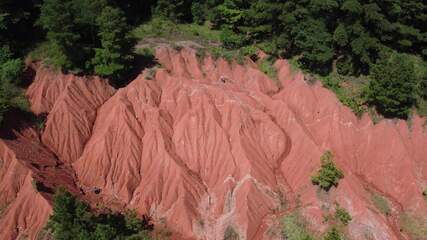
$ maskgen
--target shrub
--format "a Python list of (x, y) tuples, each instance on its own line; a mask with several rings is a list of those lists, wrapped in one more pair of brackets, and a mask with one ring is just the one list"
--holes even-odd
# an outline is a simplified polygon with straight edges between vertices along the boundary
[(253, 60), (253, 61), (257, 61), (258, 59), (258, 57), (257, 52), (258, 54), (258, 49), (256, 47), (251, 45), (252, 46), (246, 46), (241, 48), (240, 51), (241, 55), (246, 56)]
[(260, 67), (261, 71), (262, 71), (268, 76), (272, 79), (276, 79), (277, 77), (277, 71), (275, 67), (274, 68), (275, 58), (270, 56), (269, 56), (262, 60)]
[(341, 170), (336, 167), (333, 161), (333, 156), (331, 152), (330, 151), (326, 151), (321, 157), (321, 168), (319, 169), (317, 174), (311, 177), (311, 180), (314, 185), (319, 185), (320, 188), (326, 191), (330, 191), (328, 190), (333, 186), (337, 187), (336, 186), (338, 185), (338, 181), (344, 177), (344, 176)]
[(239, 48), (244, 45), (244, 37), (241, 35), (235, 33), (231, 30), (227, 28), (224, 28), (221, 33), (220, 36), (221, 41), (224, 47), (230, 49), (234, 49)]
[(341, 240), (343, 239), (341, 235), (338, 230), (334, 227), (330, 229), (323, 238), (323, 240)]
[(337, 203), (336, 207), (335, 218), (339, 220), (342, 224), (347, 225), (352, 219), (351, 215), (345, 210), (347, 209), (341, 208)]
[(259, 48), (266, 53), (272, 55), (278, 55), (279, 49), (276, 41), (272, 40), (274, 41), (266, 41), (259, 44), (258, 45)]

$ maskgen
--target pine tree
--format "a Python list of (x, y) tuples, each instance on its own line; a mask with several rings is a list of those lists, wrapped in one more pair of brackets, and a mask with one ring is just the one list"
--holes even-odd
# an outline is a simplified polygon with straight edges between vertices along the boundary
[(301, 50), (302, 56), (301, 60), (304, 65), (313, 70), (319, 73), (326, 73), (330, 71), (332, 60), (334, 56), (334, 52), (332, 46), (332, 35), (328, 32), (324, 23), (320, 21), (312, 19), (309, 19), (301, 24), (299, 27), (298, 32), (295, 38), (295, 45)]

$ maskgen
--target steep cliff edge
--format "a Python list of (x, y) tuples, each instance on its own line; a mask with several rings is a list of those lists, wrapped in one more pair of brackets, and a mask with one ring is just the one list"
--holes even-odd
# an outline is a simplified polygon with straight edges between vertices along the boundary
[[(165, 48), (157, 50), (156, 56), (162, 67), (151, 77), (148, 69), (127, 86), (116, 91), (101, 79), (59, 74), (40, 67), (27, 94), (35, 113), (49, 113), (40, 139), (20, 133), (13, 138), (0, 141), (1, 164), (0, 169), (0, 202), (5, 210), (0, 219), (8, 227), (1, 230), (2, 239), (11, 239), (26, 233), (33, 240), (50, 214), (50, 194), (36, 192), (31, 186), (32, 178), (42, 183), (49, 190), (61, 185), (83, 195), (89, 201), (103, 201), (118, 209), (136, 209), (139, 214), (148, 214), (157, 224), (161, 224), (189, 239), (223, 239), (225, 230), (232, 229), (243, 239), (276, 239), (275, 227), (282, 216), (288, 213), (298, 205), (314, 230), (324, 232), (327, 227), (323, 220), (337, 202), (350, 213), (353, 218), (346, 230), (351, 239), (400, 239), (409, 237), (399, 231), (399, 218), (402, 212), (427, 216), (427, 205), (421, 193), (427, 187), (427, 134), (424, 128), (424, 119), (415, 116), (410, 127), (403, 121), (384, 120), (374, 126), (367, 115), (358, 120), (349, 109), (341, 105), (334, 95), (319, 84), (308, 85), (301, 73), (293, 73), (288, 63), (282, 59), (276, 63), (280, 88), (251, 62), (241, 65), (211, 58), (198, 59), (194, 50), (186, 49), (179, 52)], [(320, 156), (328, 149), (334, 153), (337, 166), (343, 170), (345, 177), (326, 195), (310, 182), (310, 177), (320, 166)], [(390, 215), (381, 214), (372, 201), (372, 194), (379, 194), (390, 203)], [(42, 160), (28, 158), (24, 151), (30, 151), (30, 156), (44, 156)], [(25, 211), (18, 211), (18, 206), (25, 206)], [(94, 189), (99, 189), (100, 193), (94, 197)]]

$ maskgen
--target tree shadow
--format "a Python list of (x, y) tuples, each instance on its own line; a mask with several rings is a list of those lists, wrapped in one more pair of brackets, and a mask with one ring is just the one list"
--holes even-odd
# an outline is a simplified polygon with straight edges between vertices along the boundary
[(27, 66), (24, 70), (22, 74), (20, 84), (19, 82), (18, 86), (25, 89), (29, 87), (33, 81), (35, 77), (36, 73), (35, 68), (34, 70), (31, 66)]
[(16, 133), (21, 131), (27, 128), (32, 127), (35, 125), (43, 125), (46, 120), (47, 114), (35, 115), (34, 113), (17, 108), (11, 108), (3, 114), (3, 118), (0, 124), (0, 138), (10, 140), (16, 139)]
[(153, 54), (149, 53), (145, 53), (143, 54), (135, 54), (133, 60), (131, 64), (132, 68), (124, 76), (119, 79), (121, 80), (114, 80), (111, 84), (116, 88), (122, 88), (126, 86), (140, 75), (144, 69), (148, 68), (152, 68), (158, 64), (158, 62)]

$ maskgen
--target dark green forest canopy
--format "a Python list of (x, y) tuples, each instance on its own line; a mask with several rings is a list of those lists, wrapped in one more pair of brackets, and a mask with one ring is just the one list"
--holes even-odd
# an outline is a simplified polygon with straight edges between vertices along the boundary
[[(327, 76), (333, 72), (343, 76), (367, 76), (372, 83), (367, 84), (363, 102), (376, 107), (382, 114), (392, 117), (404, 117), (414, 105), (422, 103), (426, 105), (427, 89), (426, 70), (414, 69), (416, 77), (415, 82), (408, 76), (379, 76), (380, 68), (387, 68), (391, 58), (403, 58), (403, 53), (423, 60), (422, 68), (426, 68), (427, 48), (427, 3), (422, 0), (249, 0), (123, 0), (0, 0), (0, 43), (8, 58), (8, 64), (2, 69), (3, 100), (1, 105), (10, 105), (8, 89), (16, 96), (14, 85), (21, 67), (18, 63), (12, 64), (9, 60), (23, 58), (38, 42), (46, 44), (40, 60), (59, 69), (79, 74), (96, 74), (110, 79), (119, 85), (126, 83), (136, 64), (134, 49), (136, 42), (130, 33), (133, 28), (153, 18), (169, 19), (175, 23), (208, 24), (212, 29), (221, 30), (222, 48), (236, 49), (255, 46), (274, 56), (296, 59), (302, 68), (309, 72)], [(391, 96), (401, 90), (406, 93), (396, 98), (378, 97), (374, 100), (372, 96)], [(395, 82), (388, 87), (381, 87), (385, 82)], [(409, 84), (402, 84), (403, 79), (410, 79)], [(402, 97), (412, 93), (412, 97)], [(399, 67), (404, 61), (396, 63)], [(412, 73), (405, 70), (405, 74)], [(406, 90), (396, 89), (402, 87)], [(353, 103), (358, 101), (348, 100)]]
[(52, 232), (54, 239), (59, 240), (70, 240), (74, 239), (97, 240), (124, 239), (131, 240), (147, 240), (151, 239), (149, 232), (153, 227), (146, 218), (141, 219), (137, 218), (134, 211), (127, 212), (126, 214), (116, 213), (106, 213), (94, 214), (87, 204), (77, 199), (72, 194), (60, 188), (55, 194), (53, 206), (53, 212), (49, 219), (46, 228)]

